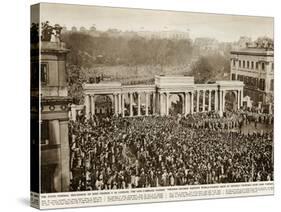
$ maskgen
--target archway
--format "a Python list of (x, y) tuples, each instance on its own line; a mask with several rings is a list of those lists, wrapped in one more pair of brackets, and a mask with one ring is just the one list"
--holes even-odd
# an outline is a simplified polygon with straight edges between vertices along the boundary
[(171, 94), (169, 100), (169, 113), (170, 115), (174, 115), (183, 114), (184, 110), (183, 112), (183, 95), (179, 94)]
[(238, 106), (237, 103), (238, 105), (237, 100), (237, 92), (233, 91), (227, 91), (225, 95), (225, 110), (230, 111), (236, 111)]
[(112, 115), (114, 113), (113, 102), (112, 96), (108, 95), (99, 95), (95, 96), (95, 115)]

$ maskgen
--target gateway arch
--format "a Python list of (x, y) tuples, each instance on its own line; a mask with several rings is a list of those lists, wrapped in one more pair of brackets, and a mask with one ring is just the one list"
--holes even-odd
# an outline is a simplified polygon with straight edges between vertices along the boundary
[[(225, 98), (227, 93), (230, 92), (234, 93), (236, 102), (237, 110), (243, 105), (243, 90), (244, 84), (240, 81), (217, 81), (211, 84), (198, 84), (194, 83), (194, 77), (186, 76), (177, 76), (162, 75), (158, 76), (155, 76), (155, 83), (152, 85), (123, 85), (119, 82), (114, 82), (106, 81), (98, 83), (89, 83), (83, 84), (84, 99), (85, 111), (88, 118), (92, 115), (96, 114), (95, 104), (97, 95), (108, 95), (112, 101), (112, 110), (115, 115), (129, 116), (154, 115), (159, 114), (157, 115), (165, 116), (170, 115), (171, 100), (171, 96), (175, 94), (180, 96), (182, 100), (182, 115), (192, 114), (200, 112), (215, 111), (222, 115), (225, 110)], [(136, 108), (137, 113), (134, 113), (133, 107)], [(141, 98), (144, 99), (143, 104), (141, 104)], [(144, 109), (145, 113), (141, 113), (141, 109)], [(125, 98), (128, 103), (126, 103)]]

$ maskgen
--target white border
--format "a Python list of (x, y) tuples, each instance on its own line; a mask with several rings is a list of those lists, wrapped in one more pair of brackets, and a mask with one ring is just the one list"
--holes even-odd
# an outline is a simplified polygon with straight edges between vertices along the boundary
[[(27, 1), (19, 0), (11, 0), (1, 2), (1, 35), (1, 73), (0, 82), (1, 102), (0, 106), (1, 116), (1, 131), (0, 135), (1, 141), (1, 171), (0, 180), (1, 184), (0, 195), (1, 202), (0, 207), (0, 211), (31, 211), (29, 204), (29, 195), (30, 191), (29, 184), (29, 152), (30, 154), (29, 145), (29, 121), (30, 115), (29, 98), (29, 46), (30, 4), (34, 4), (39, 2), (39, 0), (31, 0)], [(207, 211), (225, 211), (229, 212), (246, 211), (264, 212), (267, 211), (280, 211), (281, 187), (281, 165), (281, 143), (279, 142), (281, 138), (280, 130), (281, 104), (281, 83), (280, 62), (281, 50), (280, 46), (281, 32), (281, 2), (277, 0), (232, 0), (140, 0), (46, 0), (42, 0), (42, 2), (77, 3), (81, 4), (123, 7), (129, 7), (153, 9), (176, 10), (182, 10), (187, 11), (251, 15), (270, 16), (275, 16), (275, 135), (275, 195), (266, 197), (242, 198), (237, 198), (203, 201), (176, 202), (156, 204), (126, 205), (115, 207), (98, 207), (94, 209), (96, 211), (108, 212), (115, 211), (129, 212), (159, 211), (163, 212), (186, 211), (206, 212)], [(94, 208), (85, 208), (80, 211), (93, 211)], [(77, 209), (70, 209), (66, 211), (77, 211)]]

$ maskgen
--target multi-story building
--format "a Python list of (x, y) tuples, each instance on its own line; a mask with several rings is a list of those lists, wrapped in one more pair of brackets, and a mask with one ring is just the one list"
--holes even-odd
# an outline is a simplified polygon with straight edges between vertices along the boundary
[(242, 48), (238, 50), (231, 51), (231, 79), (243, 81), (245, 85), (244, 90), (244, 96), (249, 96), (253, 102), (254, 105), (259, 105), (264, 104), (270, 105), (273, 103), (274, 73), (274, 53), (273, 49), (269, 48), (263, 48), (251, 47), (247, 46), (246, 48)]
[[(70, 177), (69, 155), (68, 124), (69, 119), (68, 115), (69, 111), (69, 106), (71, 99), (68, 95), (67, 89), (66, 70), (66, 55), (69, 50), (65, 48), (65, 43), (59, 41), (57, 38), (55, 42), (47, 41), (40, 41), (40, 50), (38, 44), (32, 45), (31, 49), (33, 53), (31, 60), (31, 66), (32, 76), (37, 76), (37, 78), (32, 81), (36, 83), (40, 82), (39, 86), (32, 94), (33, 100), (40, 103), (40, 117), (39, 114), (32, 120), (39, 120), (41, 132), (40, 137), (41, 142), (39, 146), (40, 150), (40, 161), (41, 185), (40, 190), (42, 193), (57, 192), (62, 192), (69, 191)], [(40, 98), (39, 101), (34, 98)]]
[(183, 39), (188, 39), (190, 38), (189, 33), (189, 31), (185, 31), (171, 30), (166, 30), (164, 31), (159, 31), (155, 32), (151, 31), (141, 31), (137, 32), (138, 35), (146, 38), (153, 39), (151, 38), (162, 39), (178, 40)]

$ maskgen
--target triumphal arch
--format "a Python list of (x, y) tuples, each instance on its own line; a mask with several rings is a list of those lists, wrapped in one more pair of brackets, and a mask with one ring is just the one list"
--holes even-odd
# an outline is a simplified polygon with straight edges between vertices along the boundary
[(158, 76), (155, 76), (155, 82), (151, 85), (123, 85), (119, 82), (105, 81), (98, 83), (87, 83), (83, 85), (84, 97), (84, 101), (86, 116), (89, 117), (97, 113), (96, 106), (96, 98), (100, 95), (106, 95), (112, 100), (112, 110), (115, 115), (130, 116), (153, 115), (158, 114), (162, 116), (170, 115), (171, 101), (172, 96), (176, 94), (179, 98), (181, 103), (181, 114), (184, 115), (209, 111), (216, 111), (221, 115), (225, 110), (226, 101), (225, 101), (227, 93), (232, 93), (234, 97), (233, 99), (235, 107), (232, 109), (239, 109), (243, 103), (243, 90), (244, 84), (240, 81), (218, 81), (206, 84), (196, 84), (194, 81), (194, 77), (188, 76), (175, 76), (162, 75)]

